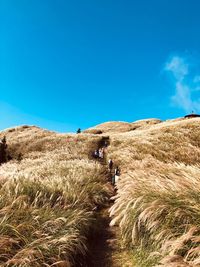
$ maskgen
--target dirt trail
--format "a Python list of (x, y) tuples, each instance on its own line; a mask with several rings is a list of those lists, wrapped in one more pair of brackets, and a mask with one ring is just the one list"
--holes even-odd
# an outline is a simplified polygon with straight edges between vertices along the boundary
[[(109, 210), (113, 204), (113, 200), (107, 198), (107, 200), (103, 207), (97, 207), (97, 210), (95, 212), (96, 219), (94, 222), (94, 228), (93, 232), (90, 232), (90, 236), (88, 236), (88, 252), (86, 258), (80, 260), (79, 263), (76, 267), (131, 267), (133, 266), (130, 260), (130, 255), (126, 251), (122, 249), (119, 241), (120, 239), (120, 231), (118, 226), (114, 226), (110, 227), (110, 223), (111, 219), (109, 216)], [(95, 149), (105, 147), (105, 154), (103, 159), (94, 158), (93, 150), (89, 156), (90, 159), (97, 160), (102, 164), (102, 169), (105, 174), (104, 179), (105, 185), (111, 190), (108, 190), (112, 192), (112, 196), (114, 196), (115, 192), (114, 188), (111, 184), (111, 177), (113, 173), (111, 174), (108, 169), (108, 164), (106, 156), (106, 149), (110, 144), (109, 137), (102, 137), (101, 141), (97, 143)]]
[[(96, 231), (89, 236), (89, 249), (87, 259), (83, 267), (120, 267), (123, 265), (118, 265), (114, 258), (114, 254), (117, 254), (118, 249), (119, 250), (116, 237), (116, 234), (118, 230), (118, 227), (111, 227), (109, 226), (111, 219), (109, 216), (109, 209), (113, 203), (109, 198), (103, 207), (96, 211), (96, 221), (98, 226)], [(102, 165), (105, 171), (105, 182), (109, 188), (113, 191), (113, 196), (115, 193), (114, 188), (108, 180), (111, 179), (111, 175), (108, 170), (107, 165), (106, 155), (104, 155), (104, 159), (99, 161)], [(106, 146), (108, 146), (110, 142), (109, 141), (109, 137), (103, 137), (99, 143), (97, 148), (101, 148), (106, 142)]]
[(116, 267), (117, 265), (113, 263), (113, 259), (112, 256), (116, 248), (116, 240), (115, 229), (114, 229), (109, 226), (110, 220), (108, 211), (108, 207), (104, 210), (100, 211), (97, 218), (100, 228), (97, 233), (96, 233), (91, 237), (90, 242), (88, 257), (87, 267), (109, 267), (114, 266)]

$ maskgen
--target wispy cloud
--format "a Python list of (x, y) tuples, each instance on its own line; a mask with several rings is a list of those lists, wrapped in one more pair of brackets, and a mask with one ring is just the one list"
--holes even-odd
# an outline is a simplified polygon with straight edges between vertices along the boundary
[(200, 91), (200, 74), (194, 72), (191, 62), (187, 57), (177, 55), (172, 56), (170, 59), (165, 65), (165, 66), (164, 70), (172, 75), (173, 79), (173, 84), (175, 89), (175, 93), (171, 98), (171, 100), (172, 104), (178, 107), (183, 109), (185, 112), (189, 112), (193, 111), (198, 112), (200, 111), (200, 95), (198, 96), (194, 93)]

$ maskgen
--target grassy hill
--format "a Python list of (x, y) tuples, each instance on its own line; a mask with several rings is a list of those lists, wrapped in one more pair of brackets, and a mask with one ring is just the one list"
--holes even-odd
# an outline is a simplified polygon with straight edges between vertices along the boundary
[(89, 129), (81, 134), (58, 134), (32, 126), (22, 126), (6, 130), (0, 133), (0, 137), (6, 135), (8, 144), (8, 152), (13, 159), (0, 166), (0, 231), (1, 235), (0, 244), (0, 266), (81, 266), (81, 256), (87, 253), (90, 233), (99, 227), (94, 208), (104, 206), (113, 193), (106, 179), (107, 173), (106, 167), (99, 162), (92, 159), (91, 152), (98, 147), (104, 136), (109, 136), (110, 144), (106, 152), (107, 158), (112, 158), (115, 164), (121, 168), (121, 175), (116, 187), (117, 191), (114, 197), (114, 202), (110, 209), (110, 215), (112, 219), (110, 226), (119, 226), (118, 238), (122, 248), (127, 252), (128, 260), (121, 260), (121, 266), (147, 267), (156, 266), (170, 267), (193, 266), (200, 266), (200, 156), (200, 119), (179, 119), (162, 122), (156, 119), (144, 120), (131, 123), (119, 122), (108, 122)]
[(117, 185), (118, 192), (115, 198), (115, 202), (110, 210), (112, 218), (111, 225), (119, 224), (123, 244), (134, 256), (134, 261), (133, 266), (172, 266), (176, 267), (181, 266), (200, 266), (200, 251), (199, 247), (200, 237), (200, 127), (200, 119), (192, 119), (188, 120), (182, 120), (168, 121), (130, 131), (123, 133), (114, 133), (110, 134), (111, 142), (108, 152), (109, 157), (113, 159), (121, 168), (122, 174)]
[(90, 159), (90, 152), (96, 148), (101, 137), (84, 134), (78, 135), (58, 134), (35, 127), (23, 126), (1, 132), (1, 136), (6, 135), (8, 146), (8, 152), (13, 159), (0, 167), (0, 232), (1, 236), (0, 241), (0, 266), (29, 266), (33, 267), (40, 266), (81, 266), (79, 260), (81, 255), (87, 254), (87, 238), (97, 225), (95, 221), (95, 215), (94, 210), (96, 206), (104, 205), (105, 201), (110, 196), (110, 192), (105, 180), (105, 171), (99, 163)]

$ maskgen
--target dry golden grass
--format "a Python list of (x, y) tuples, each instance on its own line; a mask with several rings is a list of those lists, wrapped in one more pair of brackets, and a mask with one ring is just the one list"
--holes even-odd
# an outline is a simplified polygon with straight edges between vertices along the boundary
[[(103, 138), (99, 131), (110, 137), (110, 145), (107, 151), (107, 157), (112, 158), (115, 164), (120, 166), (121, 172), (120, 179), (117, 184), (117, 191), (114, 204), (109, 211), (112, 218), (111, 225), (119, 225), (124, 255), (131, 257), (127, 260), (122, 256), (120, 260), (124, 266), (145, 267), (157, 266), (162, 267), (195, 267), (200, 266), (200, 150), (200, 118), (187, 120), (180, 119), (163, 122), (155, 119), (139, 121), (133, 123), (111, 122), (100, 125), (82, 134), (58, 134), (35, 127), (22, 126), (2, 132), (0, 136), (6, 135), (9, 147), (9, 153), (14, 159), (0, 167), (0, 260), (0, 266), (21, 266), (25, 267), (44, 266), (73, 266), (78, 255), (87, 253), (87, 235), (95, 225), (93, 208), (97, 205), (103, 205), (110, 193), (104, 179), (105, 175), (103, 167), (89, 158), (92, 152)], [(21, 152), (23, 160), (18, 160)]]
[(200, 120), (196, 119), (186, 120), (168, 121), (126, 133), (110, 133), (111, 145), (108, 150), (108, 154), (121, 168), (122, 174), (117, 185), (117, 193), (114, 204), (110, 211), (112, 218), (111, 225), (119, 225), (121, 230), (121, 234), (124, 247), (128, 249), (132, 249), (136, 260), (134, 266), (144, 266), (148, 267), (153, 266), (200, 266), (200, 177)]
[[(6, 135), (10, 155), (14, 158), (9, 162), (0, 166), (0, 266), (21, 266), (26, 267), (49, 266), (65, 266), (69, 267), (74, 265), (79, 255), (84, 255), (87, 251), (87, 236), (94, 227), (96, 223), (93, 209), (98, 205), (104, 205), (105, 201), (109, 196), (110, 193), (104, 181), (105, 175), (102, 166), (89, 158), (91, 152), (97, 145), (101, 138), (96, 136), (84, 134), (76, 135), (72, 134), (70, 135), (58, 134), (40, 129), (41, 128), (24, 126), (2, 132), (1, 136)], [(22, 160), (17, 161), (18, 153), (22, 153)]]
[(132, 131), (141, 128), (139, 129), (147, 128), (152, 125), (157, 124), (161, 122), (159, 119), (148, 119), (146, 120), (142, 120), (131, 123), (125, 122), (117, 122), (119, 121), (111, 122), (106, 122), (96, 126), (88, 129), (83, 132), (94, 134), (109, 133), (120, 133)]

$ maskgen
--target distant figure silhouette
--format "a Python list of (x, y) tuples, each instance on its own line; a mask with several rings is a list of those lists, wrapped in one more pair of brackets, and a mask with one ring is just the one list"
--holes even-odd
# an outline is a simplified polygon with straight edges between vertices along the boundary
[(78, 127), (77, 134), (80, 134), (81, 133), (81, 129), (79, 128)]
[(118, 166), (115, 168), (114, 182), (114, 185), (117, 181), (118, 182), (120, 174), (120, 170)]
[(104, 150), (105, 149), (101, 148), (99, 150), (99, 158), (103, 159), (104, 157)]
[(109, 159), (108, 164), (109, 171), (111, 172), (113, 167), (113, 163), (112, 159)]
[(112, 176), (112, 181), (111, 182), (114, 187), (115, 183), (115, 175)]
[(3, 163), (5, 163), (7, 161), (7, 157), (6, 153), (7, 155), (6, 151), (7, 147), (6, 138), (5, 135), (2, 140), (0, 142), (0, 164)]
[(99, 156), (99, 151), (97, 150), (95, 150), (93, 154), (94, 158), (98, 158)]
[(104, 145), (104, 147), (108, 147), (108, 141), (105, 140)]

